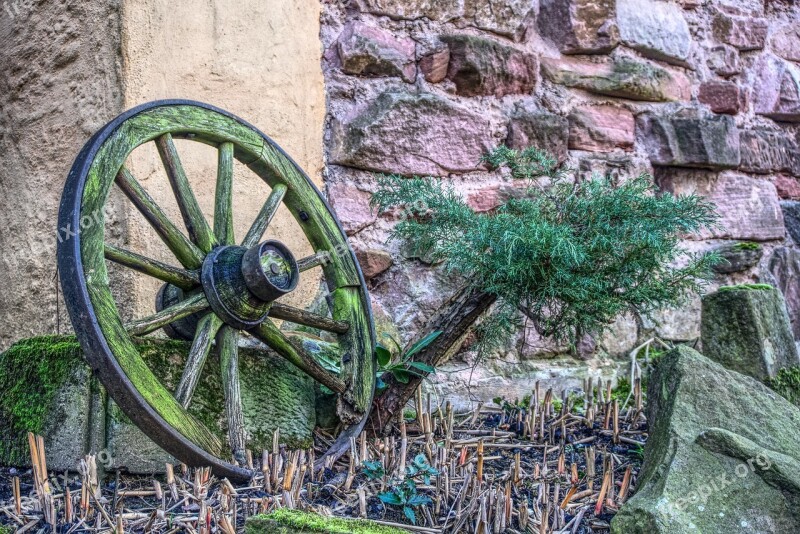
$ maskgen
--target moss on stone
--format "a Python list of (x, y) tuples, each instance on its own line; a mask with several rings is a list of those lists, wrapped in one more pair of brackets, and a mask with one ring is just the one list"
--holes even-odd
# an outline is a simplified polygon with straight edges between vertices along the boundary
[(0, 356), (0, 432), (4, 438), (0, 442), (0, 462), (11, 464), (20, 464), (27, 462), (27, 432), (41, 433), (45, 425), (49, 409), (57, 393), (69, 378), (74, 370), (84, 365), (79, 344), (74, 336), (42, 336), (21, 341), (13, 345)]
[(723, 291), (746, 290), (772, 290), (773, 286), (766, 284), (737, 284), (739, 285), (724, 286), (720, 287), (718, 291)]
[(736, 244), (731, 248), (738, 250), (760, 250), (761, 247), (758, 243), (745, 241)]
[(767, 380), (767, 385), (772, 389), (791, 402), (800, 407), (800, 366), (793, 366), (795, 367), (785, 368), (780, 370), (775, 377)]
[(245, 534), (310, 534), (315, 533), (338, 534), (401, 534), (408, 531), (382, 525), (366, 520), (358, 519), (328, 518), (312, 513), (282, 508), (267, 514), (253, 516), (246, 521), (245, 528)]

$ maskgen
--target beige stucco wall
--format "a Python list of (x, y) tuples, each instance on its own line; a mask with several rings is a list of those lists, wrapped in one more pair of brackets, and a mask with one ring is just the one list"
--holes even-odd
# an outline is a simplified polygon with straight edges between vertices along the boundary
[[(322, 167), (322, 136), (325, 105), (320, 59), (319, 1), (286, 2), (279, 0), (217, 1), (115, 0), (104, 2), (38, 2), (18, 0), (0, 14), (0, 170), (0, 351), (19, 338), (57, 331), (55, 256), (57, 207), (69, 167), (80, 148), (93, 132), (125, 109), (154, 99), (185, 98), (208, 102), (241, 116), (277, 141), (319, 185)], [(175, 263), (143, 220), (119, 193), (112, 193), (111, 240)], [(178, 148), (199, 200), (209, 217), (212, 213), (216, 160), (214, 149), (179, 141)], [(150, 193), (180, 222), (175, 203), (154, 148), (148, 147), (133, 156), (130, 167)], [(264, 183), (238, 168), (235, 180), (236, 231), (240, 239), (270, 191)], [(111, 272), (124, 315), (150, 313), (158, 284), (139, 275), (127, 278)], [(282, 237), (300, 258), (310, 251), (293, 220), (281, 212), (266, 235)], [(68, 331), (68, 320), (60, 303), (60, 331)], [(317, 288), (314, 280), (300, 289), (306, 298)]]
[[(126, 109), (155, 99), (184, 98), (210, 103), (238, 115), (259, 128), (283, 147), (319, 186), (322, 167), (322, 137), (325, 103), (320, 59), (319, 24), (320, 4), (314, 0), (298, 2), (251, 0), (233, 3), (222, 0), (195, 2), (175, 2), (167, 0), (125, 0), (122, 11), (122, 74)], [(216, 150), (190, 141), (177, 141), (177, 147), (201, 206), (210, 219), (213, 212), (216, 163)], [(234, 186), (235, 226), (237, 239), (243, 237), (268, 194), (270, 188), (242, 166), (235, 170)], [(180, 217), (160, 161), (152, 146), (133, 154), (131, 169), (160, 204), (179, 222)], [(135, 210), (129, 206), (128, 221), (129, 242), (132, 247), (169, 261), (170, 254)], [(279, 213), (266, 235), (284, 240), (298, 259), (312, 252), (310, 247), (288, 212)], [(159, 283), (138, 274), (132, 286), (138, 314), (151, 309), (153, 296)], [(309, 276), (293, 297), (294, 302), (307, 301), (319, 285)]]

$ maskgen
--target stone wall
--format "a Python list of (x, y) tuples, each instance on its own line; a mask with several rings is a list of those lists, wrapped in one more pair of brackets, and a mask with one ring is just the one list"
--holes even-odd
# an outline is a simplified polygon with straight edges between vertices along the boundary
[[(435, 176), (453, 183), (476, 211), (489, 211), (514, 193), (514, 187), (478, 164), (483, 152), (504, 142), (515, 148), (533, 145), (548, 149), (582, 175), (597, 173), (623, 176), (648, 172), (665, 191), (702, 194), (716, 203), (722, 220), (713, 230), (686, 242), (686, 248), (697, 252), (718, 248), (728, 260), (709, 289), (730, 283), (764, 281), (776, 284), (785, 292), (796, 336), (800, 335), (800, 203), (800, 151), (797, 125), (800, 112), (800, 6), (780, 0), (487, 0), (332, 0), (324, 3), (321, 33), (329, 115), (325, 135), (328, 194), (362, 260), (378, 313), (386, 314), (408, 339), (453, 290), (453, 283), (420, 258), (409, 258), (400, 245), (386, 240), (394, 219), (374, 215), (367, 204), (378, 173)], [(474, 374), (459, 360), (439, 375), (439, 391), (459, 391), (472, 376), (473, 393), (486, 399), (499, 394), (521, 397), (535, 380), (613, 373), (625, 353), (652, 336), (678, 342), (699, 337), (699, 298), (680, 309), (660, 312), (651, 317), (621, 317), (597, 343), (598, 352), (586, 362), (578, 361), (532, 331), (523, 331), (509, 348)]]

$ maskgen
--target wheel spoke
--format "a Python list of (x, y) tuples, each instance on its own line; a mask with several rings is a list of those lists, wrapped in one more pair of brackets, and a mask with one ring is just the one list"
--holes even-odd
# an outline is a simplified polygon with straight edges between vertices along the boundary
[(260, 211), (256, 219), (243, 240), (242, 245), (248, 248), (258, 244), (281, 203), (287, 190), (286, 186), (282, 184), (275, 185)]
[(196, 246), (170, 221), (166, 215), (124, 165), (117, 174), (115, 182), (153, 228), (183, 266), (189, 269), (198, 269), (202, 264), (204, 253)]
[(124, 326), (130, 335), (144, 335), (159, 329), (168, 324), (175, 321), (207, 309), (209, 305), (204, 294), (199, 293), (178, 303), (150, 316), (130, 322)]
[(228, 431), (230, 446), (235, 458), (240, 465), (244, 465), (245, 460), (246, 438), (240, 388), (239, 372), (238, 345), (239, 333), (230, 326), (224, 325), (217, 335), (216, 348), (221, 364), (222, 383), (225, 397), (225, 405), (228, 427)]
[(184, 408), (188, 408), (200, 377), (204, 364), (209, 353), (215, 336), (223, 324), (222, 320), (213, 313), (209, 313), (200, 319), (183, 374), (176, 389), (175, 398)]
[(346, 388), (344, 381), (325, 370), (312, 356), (306, 353), (303, 349), (292, 344), (289, 340), (277, 327), (271, 320), (267, 319), (249, 332), (270, 347), (283, 357), (320, 383), (335, 392), (341, 394), (345, 392)]
[(210, 251), (216, 243), (216, 239), (201, 210), (189, 183), (181, 163), (171, 135), (167, 133), (157, 139), (156, 144), (178, 204), (186, 227), (192, 240), (206, 253)]
[(298, 269), (301, 273), (317, 266), (324, 265), (330, 261), (330, 254), (326, 251), (322, 251), (303, 258), (297, 261)]
[(274, 302), (269, 311), (269, 316), (277, 319), (286, 320), (295, 323), (331, 332), (342, 334), (348, 331), (350, 326), (347, 322), (334, 320), (319, 314), (305, 310)]
[(119, 264), (156, 278), (186, 290), (190, 289), (200, 284), (199, 275), (196, 271), (191, 271), (180, 269), (135, 253), (131, 251), (106, 244), (104, 246), (104, 253), (106, 258)]
[(226, 141), (220, 145), (218, 153), (218, 162), (217, 181), (215, 197), (214, 232), (218, 240), (225, 245), (231, 245), (235, 244), (232, 211), (232, 189), (234, 144)]

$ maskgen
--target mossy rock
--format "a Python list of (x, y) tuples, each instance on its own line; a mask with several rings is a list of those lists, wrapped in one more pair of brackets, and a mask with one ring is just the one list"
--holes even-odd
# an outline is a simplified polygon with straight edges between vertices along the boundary
[(314, 534), (318, 533), (333, 534), (403, 534), (409, 532), (407, 530), (380, 525), (371, 521), (359, 519), (328, 518), (312, 513), (282, 508), (267, 514), (258, 515), (248, 518), (245, 525), (245, 534)]
[(782, 369), (775, 377), (771, 378), (767, 381), (767, 385), (786, 399), (800, 407), (800, 366), (794, 366), (794, 367)]
[(719, 291), (704, 296), (702, 300), (701, 335), (702, 350), (706, 356), (730, 369), (749, 375), (763, 382), (776, 375), (780, 369), (800, 364), (800, 360), (794, 340), (784, 299), (780, 291), (767, 284), (744, 284), (744, 285), (722, 287)]
[[(80, 346), (74, 337), (46, 336), (21, 341), (0, 355), (0, 386), (4, 392), (0, 401), (0, 429), (4, 437), (0, 447), (0, 463), (7, 465), (28, 465), (27, 431), (44, 435), (49, 467), (57, 470), (74, 469), (81, 457), (90, 452), (100, 453), (105, 468), (124, 468), (137, 473), (160, 472), (170, 457), (136, 428), (114, 403), (106, 399), (104, 388), (96, 381), (82, 357)], [(251, 449), (271, 448), (274, 430), (280, 428), (281, 442), (290, 448), (305, 448), (311, 445), (316, 420), (315, 411), (316, 404), (313, 380), (271, 351), (253, 348), (240, 348), (240, 367), (241, 389), (245, 425), (249, 435)], [(206, 363), (189, 411), (222, 439), (227, 440), (227, 426), (220, 377), (220, 363), (212, 351)], [(143, 358), (167, 388), (173, 388), (180, 378), (190, 347), (188, 342), (148, 338), (136, 341)]]

